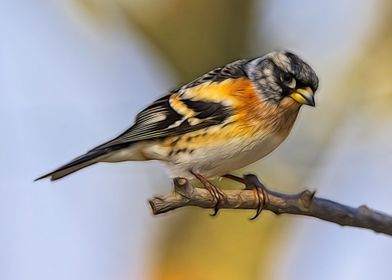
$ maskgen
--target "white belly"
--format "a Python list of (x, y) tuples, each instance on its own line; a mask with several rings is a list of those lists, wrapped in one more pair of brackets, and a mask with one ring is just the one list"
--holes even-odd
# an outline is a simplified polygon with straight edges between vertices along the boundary
[(264, 138), (246, 142), (246, 143), (242, 140), (232, 140), (232, 141), (220, 146), (196, 150), (190, 154), (188, 153), (182, 153), (169, 159), (163, 163), (167, 165), (171, 177), (178, 177), (193, 178), (189, 171), (197, 172), (208, 178), (212, 178), (223, 175), (248, 165), (264, 157), (275, 149), (286, 138), (281, 136), (270, 136)]

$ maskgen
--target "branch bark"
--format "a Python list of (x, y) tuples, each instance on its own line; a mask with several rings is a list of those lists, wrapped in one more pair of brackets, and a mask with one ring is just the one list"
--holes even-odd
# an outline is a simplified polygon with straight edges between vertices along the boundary
[[(369, 208), (365, 205), (355, 208), (322, 198), (316, 197), (314, 192), (308, 190), (295, 194), (285, 194), (272, 191), (264, 187), (264, 197), (261, 198), (264, 202), (263, 210), (268, 210), (278, 215), (283, 214), (288, 214), (310, 216), (344, 226), (348, 226), (369, 229), (374, 231), (392, 236), (392, 216), (386, 214)], [(186, 206), (195, 206), (203, 208), (214, 208), (215, 204), (215, 200), (206, 189), (192, 187), (186, 179), (180, 178), (174, 180), (174, 192), (163, 196), (158, 196), (149, 200), (154, 216)], [(225, 190), (226, 199), (220, 202), (219, 207), (223, 209), (257, 209), (258, 205), (258, 197), (254, 190), (245, 190)], [(252, 175), (246, 176), (252, 176), (252, 180), (259, 182), (256, 176)]]

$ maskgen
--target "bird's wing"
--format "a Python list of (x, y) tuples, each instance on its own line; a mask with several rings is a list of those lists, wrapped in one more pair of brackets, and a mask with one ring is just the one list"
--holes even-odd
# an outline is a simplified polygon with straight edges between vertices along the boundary
[(186, 85), (177, 89), (157, 100), (137, 115), (134, 125), (126, 131), (114, 139), (97, 147), (92, 150), (121, 146), (143, 140), (151, 140), (178, 135), (202, 129), (211, 126), (224, 123), (231, 115), (232, 108), (224, 102), (207, 97), (213, 95), (216, 90), (214, 84), (218, 84), (227, 79), (234, 79), (247, 76), (242, 68), (246, 60), (240, 60), (219, 68), (215, 69)]

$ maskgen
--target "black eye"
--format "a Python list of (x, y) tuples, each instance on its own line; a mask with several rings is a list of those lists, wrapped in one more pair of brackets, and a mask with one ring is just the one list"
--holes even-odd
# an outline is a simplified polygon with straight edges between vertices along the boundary
[(286, 72), (284, 72), (281, 77), (282, 82), (286, 83), (290, 83), (293, 78), (291, 74)]
[(294, 89), (296, 86), (296, 81), (293, 76), (289, 73), (285, 72), (283, 72), (281, 76), (281, 80), (284, 84), (286, 86), (292, 89)]

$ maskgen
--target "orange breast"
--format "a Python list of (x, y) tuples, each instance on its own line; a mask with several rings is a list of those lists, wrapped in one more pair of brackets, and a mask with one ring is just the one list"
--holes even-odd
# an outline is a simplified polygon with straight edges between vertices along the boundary
[(246, 78), (228, 79), (222, 82), (216, 83), (207, 83), (188, 89), (183, 94), (185, 98), (191, 98), (213, 102), (221, 102), (232, 108), (233, 115), (223, 124), (210, 127), (197, 131), (191, 132), (181, 136), (169, 137), (161, 144), (170, 150), (179, 151), (191, 151), (200, 147), (214, 145), (223, 145), (232, 139), (241, 137), (245, 143), (271, 134), (276, 134), (284, 138), (288, 135), (297, 116), (299, 105), (289, 97), (278, 105), (266, 102), (250, 80)]

